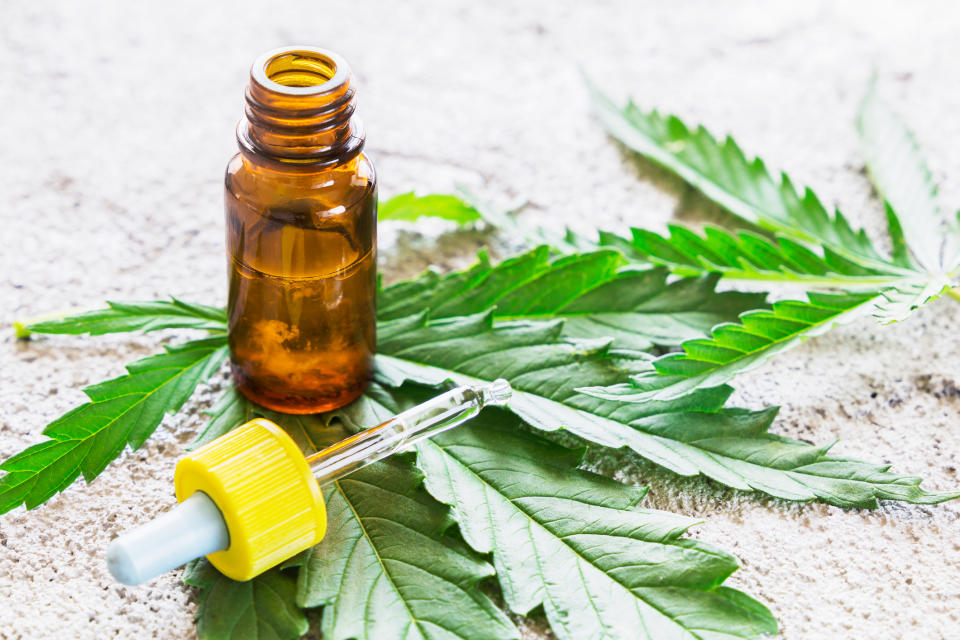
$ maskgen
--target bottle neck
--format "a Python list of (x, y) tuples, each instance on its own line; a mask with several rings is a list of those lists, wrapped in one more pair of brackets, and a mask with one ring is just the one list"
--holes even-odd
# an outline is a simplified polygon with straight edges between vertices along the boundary
[(358, 119), (354, 117), (356, 102), (351, 73), (343, 58), (331, 52), (307, 47), (288, 47), (264, 54), (253, 65), (246, 94), (246, 108), (237, 130), (238, 143), (245, 154), (281, 164), (286, 168), (322, 169), (348, 162), (358, 156), (364, 146), (364, 135)]

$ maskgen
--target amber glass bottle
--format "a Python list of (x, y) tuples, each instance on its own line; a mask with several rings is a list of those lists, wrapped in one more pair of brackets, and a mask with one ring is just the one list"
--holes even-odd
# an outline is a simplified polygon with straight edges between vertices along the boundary
[(240, 151), (228, 164), (225, 182), (227, 246), (229, 262), (229, 342), (233, 376), (240, 390), (257, 403), (276, 410), (292, 413), (312, 413), (340, 407), (360, 395), (370, 381), (375, 343), (376, 182), (374, 168), (362, 152), (365, 137), (354, 114), (355, 94), (349, 69), (340, 56), (324, 50), (294, 46), (264, 54), (252, 67), (244, 115), (236, 131)]

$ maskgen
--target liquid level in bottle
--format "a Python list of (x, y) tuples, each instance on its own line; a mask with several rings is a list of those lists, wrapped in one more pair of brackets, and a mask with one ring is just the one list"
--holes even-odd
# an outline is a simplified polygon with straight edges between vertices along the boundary
[(375, 341), (375, 251), (371, 250), (350, 265), (333, 273), (311, 277), (274, 276), (257, 270), (232, 258), (230, 272), (230, 331), (231, 363), (235, 382), (243, 393), (262, 406), (290, 413), (311, 413), (325, 411), (345, 405), (361, 394), (371, 378)]

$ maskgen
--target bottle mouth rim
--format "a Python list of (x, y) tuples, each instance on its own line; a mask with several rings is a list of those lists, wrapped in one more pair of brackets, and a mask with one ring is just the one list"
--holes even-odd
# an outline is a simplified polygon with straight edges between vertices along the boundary
[[(340, 88), (349, 80), (350, 74), (349, 66), (341, 56), (331, 51), (317, 47), (305, 46), (287, 46), (268, 51), (257, 58), (251, 68), (251, 77), (255, 83), (272, 92), (279, 94), (293, 96), (309, 96), (322, 95)], [(324, 63), (332, 69), (333, 73), (326, 81), (306, 86), (296, 86), (284, 84), (273, 80), (268, 71), (270, 64), (279, 58), (290, 55), (297, 55), (318, 60)]]

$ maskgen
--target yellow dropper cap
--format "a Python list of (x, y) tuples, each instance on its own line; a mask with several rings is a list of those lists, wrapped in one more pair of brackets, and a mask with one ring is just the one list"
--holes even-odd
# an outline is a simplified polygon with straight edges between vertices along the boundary
[(207, 555), (208, 560), (226, 576), (239, 581), (248, 580), (288, 558), (318, 543), (326, 532), (326, 508), (319, 485), (299, 448), (286, 432), (271, 421), (258, 418), (200, 448), (180, 460), (175, 471), (175, 491), (178, 502), (183, 502), (199, 491), (207, 495), (217, 506), (226, 524), (229, 536), (229, 548)]

